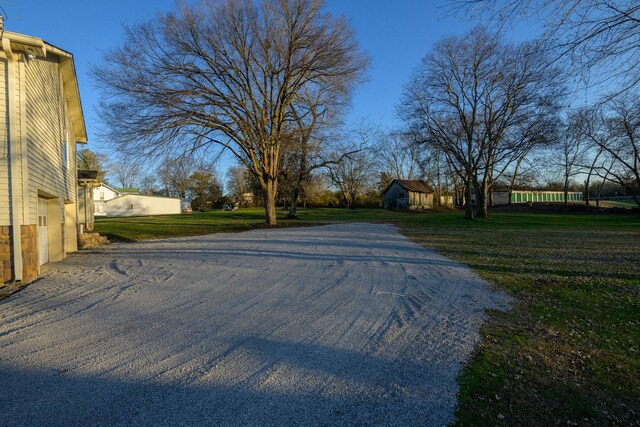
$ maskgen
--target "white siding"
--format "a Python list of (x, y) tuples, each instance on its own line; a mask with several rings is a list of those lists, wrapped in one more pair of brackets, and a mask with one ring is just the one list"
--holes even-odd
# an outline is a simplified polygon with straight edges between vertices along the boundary
[(107, 216), (144, 216), (153, 215), (176, 214), (180, 213), (180, 199), (176, 198), (158, 197), (139, 195), (126, 195), (106, 201)]
[[(66, 103), (63, 94), (58, 62), (55, 56), (50, 55), (45, 59), (30, 60), (26, 65), (26, 100), (29, 188), (30, 223), (35, 224), (36, 219), (38, 191), (60, 198), (61, 215), (64, 215), (63, 200), (76, 201), (76, 157), (75, 136), (68, 117)], [(67, 130), (69, 134), (68, 155), (70, 167), (65, 167), (63, 149)]]
[(8, 131), (8, 120), (6, 83), (7, 75), (7, 60), (3, 58), (0, 61), (0, 152), (0, 225), (10, 225), (10, 207), (9, 186)]
[[(113, 199), (119, 196), (119, 193), (103, 185), (100, 186), (93, 189), (93, 200), (95, 201), (99, 201), (101, 200), (105, 201)], [(100, 197), (100, 193), (104, 193), (104, 198), (102, 199)]]
[[(11, 181), (10, 160), (11, 150), (15, 151), (17, 160), (16, 165), (16, 179), (17, 183), (16, 188), (19, 197), (22, 198), (22, 138), (20, 126), (21, 114), (20, 104), (22, 99), (24, 86), (21, 86), (19, 67), (22, 65), (18, 62), (14, 62), (14, 82), (13, 112), (15, 116), (13, 120), (14, 126), (13, 130), (16, 140), (11, 142), (11, 147), (9, 147), (10, 131), (10, 119), (9, 114), (10, 110), (9, 99), (9, 77), (8, 62), (4, 57), (0, 61), (0, 93), (2, 102), (0, 104), (0, 118), (1, 122), (0, 131), (0, 225), (11, 225), (10, 210), (11, 201), (10, 192)], [(18, 213), (22, 216), (22, 210)]]

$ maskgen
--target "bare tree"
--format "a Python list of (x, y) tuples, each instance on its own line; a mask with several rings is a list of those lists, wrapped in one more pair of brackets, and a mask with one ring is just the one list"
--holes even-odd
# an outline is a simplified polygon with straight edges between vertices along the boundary
[(558, 168), (562, 177), (564, 197), (564, 205), (568, 206), (568, 197), (569, 187), (573, 179), (585, 171), (584, 165), (587, 161), (588, 151), (589, 147), (581, 136), (580, 131), (580, 123), (581, 117), (575, 113), (569, 115), (568, 122), (564, 125), (559, 142), (551, 152), (550, 162)]
[[(554, 49), (555, 55), (552, 60), (564, 57), (571, 60), (571, 66), (586, 78), (596, 75), (595, 85), (606, 80), (618, 80), (621, 88), (619, 92), (637, 86), (640, 82), (640, 4), (633, 0), (450, 0), (456, 9), (461, 7), (473, 13), (489, 13), (491, 18), (503, 24), (519, 20), (537, 20), (545, 26), (544, 37)], [(595, 66), (599, 72), (589, 73)]]
[(143, 177), (140, 181), (139, 189), (141, 194), (152, 196), (158, 192), (157, 186), (158, 182), (156, 175), (152, 173), (147, 175)]
[(245, 166), (232, 166), (227, 170), (226, 177), (227, 178), (226, 187), (228, 190), (228, 195), (239, 203), (242, 203), (246, 205), (245, 194), (251, 192), (251, 185), (248, 174), (250, 173)]
[(221, 147), (229, 151), (254, 174), (265, 193), (266, 223), (276, 224), (275, 201), (282, 157), (287, 134), (293, 121), (291, 106), (304, 92), (313, 93), (338, 81), (345, 85), (358, 79), (369, 61), (361, 52), (346, 19), (336, 18), (325, 12), (323, 0), (204, 0), (191, 5), (183, 4), (179, 12), (160, 15), (152, 22), (125, 28), (125, 45), (106, 54), (104, 64), (93, 71), (105, 95), (101, 110), (112, 136), (124, 149), (148, 154), (186, 152)]
[(412, 141), (407, 133), (395, 131), (380, 131), (376, 133), (376, 141), (374, 149), (375, 157), (375, 162), (380, 172), (388, 174), (394, 179), (412, 179), (419, 177), (421, 170), (421, 162), (424, 155), (424, 150)]
[(174, 158), (165, 158), (158, 171), (158, 176), (164, 187), (167, 194), (171, 196), (176, 196), (182, 199), (187, 198), (191, 184), (190, 177), (201, 165), (197, 160), (189, 156), (181, 156)]
[(636, 96), (628, 95), (612, 99), (608, 99), (598, 104), (590, 110), (586, 110), (580, 129), (581, 135), (594, 146), (603, 160), (596, 169), (596, 173), (603, 179), (607, 179), (618, 184), (631, 194), (636, 203), (640, 206), (640, 102)]
[(474, 190), (480, 200), (480, 216), (487, 216), (487, 193), (494, 179), (506, 169), (507, 165), (535, 142), (543, 139), (540, 123), (548, 122), (558, 111), (557, 101), (562, 94), (558, 71), (545, 66), (543, 47), (532, 43), (517, 45), (508, 44), (482, 27), (477, 27), (463, 37), (451, 37), (436, 43), (431, 53), (424, 57), (406, 88), (398, 110), (401, 117), (405, 120), (416, 140), (440, 151), (447, 159), (453, 170), (465, 184), (465, 218), (473, 219), (472, 197)]
[(122, 188), (133, 188), (137, 183), (141, 175), (141, 170), (140, 163), (134, 160), (122, 157), (109, 164), (109, 171), (114, 175), (116, 180)]
[(340, 160), (344, 155), (329, 159), (325, 151), (332, 149), (327, 142), (331, 137), (330, 133), (338, 123), (338, 115), (342, 112), (342, 108), (350, 94), (349, 87), (338, 84), (328, 86), (314, 93), (307, 92), (291, 105), (291, 113), (294, 120), (292, 124), (282, 162), (281, 177), (283, 181), (282, 193), (287, 193), (290, 199), (288, 218), (297, 218), (297, 202), (304, 189), (304, 185), (311, 180), (313, 172), (319, 169), (324, 168)]
[(372, 177), (372, 170), (371, 163), (366, 150), (362, 150), (353, 153), (345, 157), (340, 161), (335, 162), (327, 168), (327, 176), (332, 184), (339, 190), (347, 207), (355, 208), (357, 197), (365, 191)]

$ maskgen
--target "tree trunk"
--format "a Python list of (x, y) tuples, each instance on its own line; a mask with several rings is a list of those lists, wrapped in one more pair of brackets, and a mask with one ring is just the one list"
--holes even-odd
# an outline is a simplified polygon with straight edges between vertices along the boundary
[(484, 218), (488, 218), (488, 182), (485, 175), (483, 179), (482, 183), (477, 186), (477, 195), (478, 209), (477, 216)]
[(299, 196), (299, 187), (296, 187), (292, 192), (291, 196), (289, 212), (287, 216), (287, 217), (291, 219), (295, 219), (298, 218), (297, 215), (297, 200)]
[(513, 192), (519, 171), (520, 166), (522, 161), (525, 157), (520, 157), (517, 162), (514, 170), (514, 174), (511, 180), (510, 185), (508, 196), (508, 204), (511, 205), (512, 203), (511, 194), (512, 196)]
[(465, 184), (466, 188), (465, 189), (466, 193), (465, 208), (465, 218), (468, 219), (473, 220), (474, 218), (473, 205), (472, 207), (471, 201), (473, 194), (473, 179), (468, 178)]
[(589, 174), (586, 181), (585, 182), (585, 204), (586, 206), (590, 206), (590, 174)]
[(264, 189), (265, 191), (265, 205), (266, 223), (269, 225), (277, 225), (276, 210), (276, 202), (277, 184), (277, 180), (273, 179), (272, 180), (268, 180)]

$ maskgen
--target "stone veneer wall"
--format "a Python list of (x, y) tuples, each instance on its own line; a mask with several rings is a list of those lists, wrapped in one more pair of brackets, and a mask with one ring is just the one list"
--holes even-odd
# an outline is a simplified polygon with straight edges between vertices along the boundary
[(0, 283), (11, 281), (12, 277), (12, 270), (11, 265), (12, 261), (11, 248), (11, 226), (0, 226)]
[[(23, 257), (23, 274), (22, 283), (28, 283), (36, 279), (38, 275), (38, 256), (37, 233), (37, 225), (25, 225), (21, 226), (22, 255)], [(11, 238), (12, 226), (0, 226), (0, 278), (2, 283), (13, 281), (15, 276), (13, 274), (13, 262)]]
[(34, 280), (38, 277), (39, 266), (38, 247), (37, 237), (38, 233), (36, 224), (31, 225), (22, 225), (21, 228), (22, 250), (23, 262), (23, 283), (28, 283)]

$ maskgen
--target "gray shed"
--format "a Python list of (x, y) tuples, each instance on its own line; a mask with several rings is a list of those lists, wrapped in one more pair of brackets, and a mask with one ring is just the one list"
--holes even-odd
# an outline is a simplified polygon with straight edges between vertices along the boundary
[(394, 179), (383, 193), (385, 209), (428, 209), (433, 208), (433, 190), (428, 187), (424, 181), (418, 180), (404, 180)]

